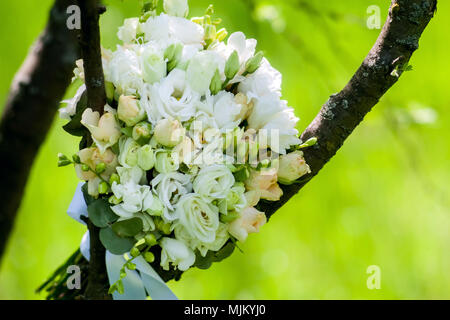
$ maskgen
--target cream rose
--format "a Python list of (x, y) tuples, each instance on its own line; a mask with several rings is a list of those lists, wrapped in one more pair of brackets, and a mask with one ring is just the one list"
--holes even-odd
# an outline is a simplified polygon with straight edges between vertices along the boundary
[(234, 237), (239, 241), (244, 242), (247, 238), (249, 233), (255, 233), (259, 232), (260, 227), (265, 224), (267, 220), (264, 212), (261, 212), (252, 207), (247, 207), (249, 208), (244, 209), (239, 218), (230, 223), (228, 231)]

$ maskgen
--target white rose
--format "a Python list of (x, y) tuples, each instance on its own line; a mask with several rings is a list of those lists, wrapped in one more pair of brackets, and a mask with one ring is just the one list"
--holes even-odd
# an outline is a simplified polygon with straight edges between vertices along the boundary
[(195, 192), (201, 195), (207, 196), (213, 198), (225, 198), (228, 194), (230, 189), (234, 185), (235, 181), (234, 177), (229, 168), (224, 165), (216, 164), (202, 168), (193, 183), (193, 187)]
[(186, 72), (179, 69), (173, 69), (166, 78), (162, 79), (160, 83), (157, 83), (150, 88), (149, 96), (150, 104), (150, 110), (147, 111), (153, 121), (165, 118), (179, 119), (181, 121), (186, 121), (195, 115), (195, 106), (198, 102), (200, 98), (199, 94), (194, 91), (187, 85), (186, 78)]
[(118, 102), (118, 108), (117, 113), (120, 120), (124, 121), (127, 126), (133, 126), (144, 119), (146, 115), (145, 111), (140, 105), (139, 101), (133, 96), (129, 96), (121, 95)]
[(283, 193), (282, 189), (279, 186), (277, 182), (277, 172), (276, 168), (271, 168), (267, 169), (262, 169), (259, 171), (251, 169), (250, 172), (250, 177), (244, 182), (247, 190), (251, 191), (255, 191), (259, 193), (260, 198), (270, 201), (279, 201)]
[(161, 256), (161, 265), (164, 270), (169, 270), (169, 263), (178, 268), (179, 270), (184, 271), (188, 270), (195, 262), (195, 255), (193, 251), (189, 248), (188, 248), (186, 244), (181, 241), (171, 238), (165, 237), (160, 240), (160, 245), (162, 249)]
[(215, 239), (213, 242), (208, 243), (202, 242), (192, 237), (181, 224), (177, 224), (174, 230), (176, 239), (180, 240), (187, 244), (193, 251), (198, 250), (203, 257), (206, 256), (208, 251), (217, 251), (221, 249), (225, 244), (229, 238), (228, 225), (224, 223), (219, 223), (219, 226), (216, 232)]
[(117, 36), (121, 40), (125, 43), (132, 43), (136, 38), (137, 32), (139, 25), (139, 18), (130, 18), (124, 20), (124, 25), (119, 28)]
[(164, 213), (163, 218), (168, 221), (172, 221), (178, 218), (174, 211), (175, 209), (174, 205), (178, 202), (182, 195), (192, 192), (191, 177), (188, 175), (177, 172), (172, 172), (164, 174), (162, 173), (157, 175), (151, 182), (153, 189), (160, 199), (164, 206)]
[(162, 173), (169, 173), (178, 170), (179, 166), (179, 162), (178, 155), (175, 153), (168, 150), (161, 149), (156, 151), (155, 156), (155, 168), (157, 172)]
[(267, 220), (264, 212), (261, 212), (252, 207), (250, 207), (243, 210), (241, 217), (237, 219), (230, 223), (228, 231), (234, 237), (241, 242), (245, 242), (245, 241), (250, 233), (255, 233), (259, 232), (259, 228), (266, 223)]
[[(100, 150), (101, 152), (105, 152), (107, 148), (115, 144), (119, 139), (121, 135), (120, 128), (115, 118), (115, 115), (111, 112), (105, 112), (101, 117), (98, 111), (93, 112), (92, 108), (87, 108), (82, 115), (81, 122), (90, 132), (94, 141)], [(109, 106), (105, 105), (105, 110), (107, 110)]]
[(303, 151), (296, 151), (291, 153), (281, 156), (279, 161), (278, 176), (278, 182), (285, 184), (289, 184), (297, 180), (304, 175), (310, 173), (311, 171), (303, 156)]
[(182, 125), (178, 120), (162, 119), (157, 122), (155, 129), (154, 136), (157, 142), (164, 146), (169, 147), (173, 147), (179, 144), (183, 139), (185, 134), (185, 130)]
[(217, 207), (213, 206), (208, 200), (199, 195), (194, 193), (190, 193), (181, 197), (176, 206), (176, 210), (179, 222), (193, 238), (205, 243), (210, 243), (214, 241), (219, 224), (219, 215)]
[(188, 1), (186, 0), (164, 0), (164, 5), (163, 3), (164, 10), (166, 13), (172, 16), (185, 17), (188, 15), (189, 11)]

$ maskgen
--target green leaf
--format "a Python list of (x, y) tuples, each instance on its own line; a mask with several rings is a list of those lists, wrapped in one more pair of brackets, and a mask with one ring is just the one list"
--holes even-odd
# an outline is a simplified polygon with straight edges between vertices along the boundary
[(87, 131), (87, 129), (81, 124), (81, 120), (83, 112), (84, 112), (87, 107), (87, 95), (86, 90), (82, 95), (76, 107), (76, 112), (75, 114), (67, 124), (63, 126), (63, 129), (70, 134), (76, 136), (84, 136)]
[(204, 270), (209, 269), (213, 262), (213, 253), (212, 251), (208, 251), (208, 252), (204, 258), (197, 250), (196, 255), (195, 264), (194, 266), (200, 269)]
[(116, 221), (118, 218), (112, 210), (107, 199), (98, 199), (89, 204), (87, 209), (89, 218), (94, 225), (98, 227), (103, 228)]
[(214, 262), (218, 262), (223, 260), (228, 257), (232, 254), (235, 248), (235, 244), (232, 242), (230, 241), (218, 251), (214, 253), (214, 257), (213, 260)]
[(113, 254), (120, 255), (130, 251), (133, 246), (134, 246), (135, 240), (131, 238), (121, 238), (113, 231), (111, 227), (107, 227), (100, 230), (99, 237), (100, 235), (100, 240), (105, 248)]
[(81, 188), (81, 189), (83, 193), (84, 199), (88, 207), (92, 202), (96, 201), (95, 200), (95, 198), (94, 198), (88, 194), (88, 183), (86, 182)]
[(137, 217), (129, 219), (125, 220), (116, 222), (111, 226), (113, 231), (119, 236), (122, 237), (132, 237), (136, 235), (143, 230), (143, 223), (141, 219)]

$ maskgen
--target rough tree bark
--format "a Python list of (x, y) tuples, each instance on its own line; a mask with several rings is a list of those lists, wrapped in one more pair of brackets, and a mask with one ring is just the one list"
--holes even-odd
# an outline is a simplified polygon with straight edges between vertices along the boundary
[(79, 57), (79, 51), (76, 32), (68, 30), (66, 26), (67, 8), (73, 4), (74, 0), (56, 0), (51, 10), (49, 20), (45, 29), (38, 39), (15, 77), (5, 106), (0, 124), (0, 175), (2, 179), (0, 186), (3, 201), (0, 202), (0, 260), (4, 252), (8, 238), (13, 227), (15, 218), (23, 196), (26, 183), (33, 162), (54, 118), (56, 112), (70, 81), (75, 60)]
[[(99, 5), (101, 3), (97, 0), (78, 0), (81, 12), (81, 46), (84, 68), (88, 107), (102, 114), (106, 103), (106, 96), (104, 76), (102, 64), (99, 23), (99, 16), (105, 9)], [(90, 256), (88, 278), (88, 283), (85, 294), (85, 298), (90, 300), (95, 299), (112, 299), (108, 292), (109, 286), (106, 271), (105, 255), (106, 251), (100, 241), (99, 234), (99, 228), (95, 226), (88, 220), (87, 223), (90, 235)]]

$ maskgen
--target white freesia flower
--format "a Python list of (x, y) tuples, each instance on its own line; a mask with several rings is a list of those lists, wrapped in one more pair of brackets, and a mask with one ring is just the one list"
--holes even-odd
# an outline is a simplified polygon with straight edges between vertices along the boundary
[[(100, 150), (101, 152), (105, 152), (107, 148), (108, 148), (116, 143), (121, 135), (120, 128), (115, 118), (115, 115), (111, 112), (106, 112), (100, 117), (99, 112), (95, 111), (95, 113), (92, 109), (88, 108), (82, 114), (81, 124), (83, 124), (90, 132), (94, 141)], [(105, 106), (105, 111), (108, 111), (109, 106)]]
[(123, 184), (129, 183), (138, 184), (142, 184), (146, 183), (145, 173), (142, 169), (137, 166), (129, 168), (123, 167), (117, 167), (117, 172), (120, 178), (120, 183)]
[(164, 207), (162, 203), (159, 199), (157, 195), (156, 195), (151, 192), (149, 192), (146, 196), (143, 201), (143, 211), (144, 211), (153, 216), (161, 216), (163, 212)]
[(118, 46), (117, 50), (113, 53), (110, 61), (106, 63), (104, 67), (105, 71), (105, 80), (111, 82), (115, 85), (117, 91), (121, 94), (126, 95), (130, 95), (135, 94), (143, 85), (142, 71), (140, 64), (140, 60), (136, 52), (132, 49), (134, 46), (129, 49), (124, 47)]
[(248, 76), (240, 83), (238, 88), (239, 92), (245, 93), (249, 98), (256, 98), (261, 97), (267, 94), (274, 94), (281, 98), (281, 89), (282, 77), (280, 72), (271, 66), (267, 59), (263, 58), (260, 66), (257, 71), (252, 74)]
[(162, 249), (161, 256), (161, 265), (164, 270), (169, 270), (169, 264), (171, 264), (177, 268), (182, 271), (186, 271), (194, 264), (195, 260), (195, 255), (193, 251), (183, 242), (172, 238), (165, 237), (160, 240), (160, 245)]
[(146, 41), (153, 41), (168, 45), (175, 42), (180, 42), (184, 44), (201, 44), (203, 40), (204, 32), (203, 28), (199, 25), (189, 20), (179, 17), (169, 16), (165, 14), (160, 15), (155, 17), (151, 17), (144, 23), (141, 26), (142, 31), (144, 32)]
[(192, 89), (201, 95), (205, 95), (209, 90), (211, 82), (215, 72), (218, 67), (218, 56), (212, 51), (200, 51), (191, 59), (188, 67), (187, 68), (187, 81)]
[(238, 240), (244, 243), (250, 233), (255, 233), (259, 232), (260, 227), (265, 224), (267, 220), (264, 212), (261, 212), (252, 207), (250, 207), (243, 210), (241, 217), (233, 221), (229, 226), (229, 233), (233, 236)]
[(167, 63), (164, 58), (164, 53), (160, 50), (156, 48), (152, 45), (146, 45), (143, 49), (140, 56), (141, 60), (142, 73), (144, 79), (148, 84), (152, 84), (159, 81), (166, 76), (167, 72)]
[(151, 182), (153, 189), (160, 199), (164, 206), (164, 213), (163, 218), (169, 221), (177, 220), (177, 216), (174, 211), (175, 209), (175, 205), (179, 200), (182, 196), (192, 191), (191, 176), (177, 172), (171, 172), (169, 173), (162, 173), (156, 176)]
[(194, 91), (187, 85), (186, 78), (186, 72), (179, 69), (175, 69), (170, 72), (170, 74), (160, 82), (151, 87), (149, 95), (150, 105), (150, 110), (146, 110), (149, 117), (153, 122), (165, 118), (178, 119), (181, 121), (186, 121), (195, 115), (195, 106), (200, 97), (199, 94)]
[(219, 217), (218, 208), (212, 205), (208, 199), (194, 193), (190, 193), (181, 197), (176, 206), (176, 213), (178, 217), (178, 221), (193, 238), (205, 243), (210, 243), (214, 241), (219, 224)]
[(194, 191), (199, 194), (213, 198), (218, 198), (218, 199), (226, 197), (231, 187), (234, 185), (235, 181), (234, 177), (229, 168), (224, 165), (216, 164), (214, 165), (208, 166), (201, 169), (194, 181), (193, 184)]
[(298, 132), (295, 128), (298, 121), (293, 112), (293, 109), (288, 107), (286, 101), (282, 100), (275, 94), (268, 94), (261, 97), (254, 99), (254, 105), (248, 119), (249, 128), (260, 130), (265, 130), (267, 134), (268, 143), (272, 150), (278, 153), (285, 154), (286, 150), (292, 145), (298, 144), (300, 141), (297, 137)]
[(122, 199), (123, 202), (110, 208), (119, 216), (125, 218), (132, 218), (134, 213), (143, 211), (143, 202), (150, 190), (150, 186), (144, 186), (129, 182), (125, 184), (118, 184), (114, 182), (111, 187), (114, 194), (118, 199)]
[(214, 118), (219, 128), (224, 129), (230, 129), (234, 128), (238, 126), (242, 120), (241, 116), (244, 108), (247, 107), (242, 104), (237, 103), (233, 94), (225, 91), (220, 91), (215, 97), (214, 108), (213, 115), (214, 113)]
[(78, 89), (75, 95), (72, 99), (68, 100), (64, 100), (60, 103), (64, 103), (68, 105), (64, 108), (60, 108), (59, 111), (60, 118), (70, 120), (72, 116), (74, 116), (76, 112), (76, 108), (78, 103), (80, 100), (86, 89), (85, 83), (78, 88)]
[(164, 0), (163, 6), (166, 13), (172, 16), (185, 17), (188, 15), (189, 11), (188, 1), (186, 0)]
[(136, 38), (136, 36), (138, 32), (139, 22), (139, 18), (130, 18), (124, 20), (124, 25), (120, 27), (117, 34), (118, 38), (124, 42), (125, 43), (132, 43)]

